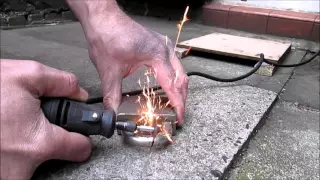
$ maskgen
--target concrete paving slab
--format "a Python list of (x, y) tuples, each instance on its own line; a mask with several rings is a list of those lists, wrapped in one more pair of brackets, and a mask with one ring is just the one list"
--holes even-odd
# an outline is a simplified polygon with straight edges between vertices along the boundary
[(319, 146), (319, 111), (309, 110), (302, 107), (297, 107), (294, 103), (290, 103), (281, 101), (275, 104), (274, 108), (271, 112), (264, 125), (250, 142), (248, 150), (245, 153), (241, 162), (237, 164), (236, 168), (231, 171), (229, 179), (245, 180), (254, 179), (288, 179), (311, 180), (319, 179), (319, 155), (320, 151)]
[[(98, 137), (93, 137), (95, 148), (92, 157), (88, 162), (80, 164), (69, 164), (60, 169), (54, 171), (54, 174), (48, 170), (43, 169), (37, 174), (35, 179), (101, 179), (110, 178), (133, 179), (174, 179), (178, 178), (191, 179), (214, 179), (223, 174), (240, 148), (247, 139), (276, 98), (276, 94), (270, 91), (248, 86), (222, 87), (202, 87), (199, 83), (197, 87), (190, 88), (187, 103), (186, 121), (184, 127), (178, 131), (174, 139), (174, 144), (163, 150), (151, 150), (148, 148), (135, 148), (127, 146), (122, 143), (117, 135), (109, 139)], [(196, 83), (203, 81), (200, 78), (194, 78), (191, 82)]]
[[(294, 71), (293, 75), (292, 76), (284, 88), (284, 92), (282, 92), (280, 96), (283, 100), (292, 102), (296, 102), (305, 106), (308, 106), (313, 108), (318, 109), (320, 108), (319, 105), (320, 98), (319, 91), (319, 82), (320, 76), (319, 72), (320, 66), (319, 67), (320, 61), (319, 55), (316, 59), (309, 63), (303, 66), (297, 67)], [(311, 53), (307, 57), (311, 57)]]

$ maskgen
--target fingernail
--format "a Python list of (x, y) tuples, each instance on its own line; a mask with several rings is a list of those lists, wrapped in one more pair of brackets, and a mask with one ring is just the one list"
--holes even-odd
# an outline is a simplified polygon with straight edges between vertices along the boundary
[(84, 161), (87, 161), (91, 156), (91, 155), (93, 148), (93, 143), (89, 137), (87, 138), (90, 143), (89, 142), (90, 146), (88, 146), (84, 147), (83, 154)]
[(89, 95), (88, 94), (88, 93), (85, 89), (81, 88), (80, 87), (80, 91), (79, 94), (80, 92), (79, 96), (81, 97), (78, 97), (82, 99), (80, 100), (86, 101), (87, 100)]
[(183, 120), (179, 120), (177, 124), (177, 127), (181, 128), (183, 125)]
[(178, 122), (177, 125), (177, 127), (182, 127), (184, 122), (184, 112), (183, 114), (184, 110), (183, 112), (180, 108), (175, 108), (177, 114), (176, 114)]

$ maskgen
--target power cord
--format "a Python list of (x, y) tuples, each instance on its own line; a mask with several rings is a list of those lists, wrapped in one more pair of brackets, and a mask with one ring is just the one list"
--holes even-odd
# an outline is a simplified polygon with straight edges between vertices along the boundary
[[(188, 77), (189, 76), (198, 76), (206, 78), (212, 80), (220, 82), (233, 82), (244, 79), (250, 76), (256, 72), (261, 66), (263, 62), (276, 67), (296, 67), (301, 66), (310, 62), (316, 58), (320, 53), (320, 49), (309, 59), (305, 61), (304, 62), (303, 60), (305, 57), (304, 55), (301, 61), (303, 61), (302, 63), (284, 65), (280, 64), (277, 64), (270, 61), (264, 59), (264, 54), (260, 54), (260, 59), (257, 64), (256, 64), (252, 70), (245, 74), (237, 77), (227, 79), (223, 78), (221, 78), (210, 75), (201, 72), (197, 72), (191, 71), (193, 72), (187, 72)], [(95, 98), (92, 98), (88, 99), (87, 103), (90, 104), (100, 103), (103, 102), (103, 97), (99, 97)], [(142, 90), (137, 90), (135, 91), (134, 91), (122, 93), (122, 96), (133, 96), (142, 94)], [(161, 86), (156, 86), (151, 88), (150, 87), (150, 91), (152, 88), (155, 92), (156, 91), (161, 89)]]
[[(315, 57), (319, 55), (320, 54), (320, 50), (314, 54), (310, 59), (300, 63), (294, 64), (284, 65), (280, 64), (276, 64), (271, 62), (267, 60), (264, 60), (266, 63), (272, 65), (276, 67), (297, 67), (308, 63), (315, 59)], [(303, 57), (301, 61), (306, 57), (304, 56)], [(306, 55), (308, 53), (304, 54)]]

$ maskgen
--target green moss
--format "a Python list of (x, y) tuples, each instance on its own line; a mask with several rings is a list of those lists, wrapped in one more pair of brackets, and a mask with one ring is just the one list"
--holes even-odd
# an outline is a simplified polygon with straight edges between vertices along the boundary
[(265, 179), (263, 177), (263, 173), (261, 172), (256, 172), (258, 171), (253, 172), (247, 171), (249, 170), (245, 170), (241, 172), (240, 171), (237, 177), (235, 178), (238, 180), (261, 180)]

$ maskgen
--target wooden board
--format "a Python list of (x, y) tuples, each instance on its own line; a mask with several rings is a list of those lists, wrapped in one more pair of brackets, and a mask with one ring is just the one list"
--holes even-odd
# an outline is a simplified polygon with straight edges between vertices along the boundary
[[(270, 65), (265, 63), (266, 62), (263, 62), (259, 69), (254, 73), (257, 74), (265, 76), (272, 76), (275, 70), (275, 66)], [(177, 47), (175, 52), (179, 59), (182, 59), (188, 55), (188, 49), (184, 48), (181, 48)]]
[(219, 33), (213, 33), (207, 35), (185, 41), (178, 43), (177, 47), (187, 48), (191, 47), (193, 52), (195, 50), (223, 55), (236, 57), (253, 60), (259, 60), (260, 54), (263, 53), (266, 59), (274, 62), (278, 62), (283, 55), (291, 48), (291, 44), (267, 40), (237, 36)]
[(177, 47), (175, 50), (176, 54), (180, 60), (181, 59), (184, 58), (187, 54), (188, 50), (189, 49)]

